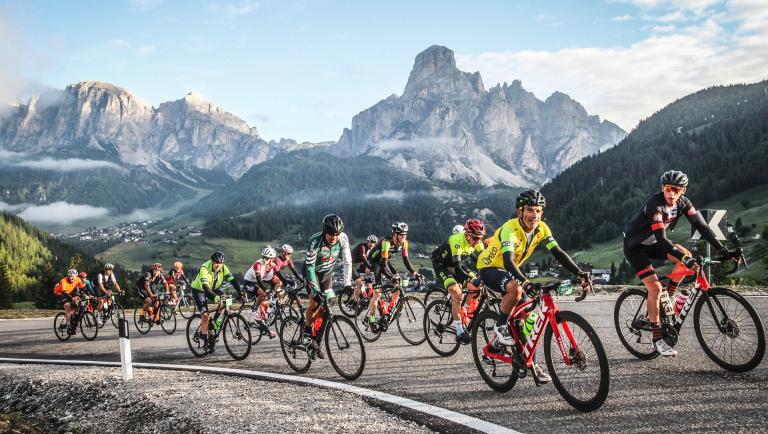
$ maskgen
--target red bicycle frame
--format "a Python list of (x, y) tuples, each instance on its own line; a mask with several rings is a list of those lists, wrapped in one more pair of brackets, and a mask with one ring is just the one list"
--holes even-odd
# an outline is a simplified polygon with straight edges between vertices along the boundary
[(703, 292), (707, 292), (710, 288), (710, 284), (705, 275), (699, 271), (693, 271), (688, 269), (684, 269), (680, 271), (671, 273), (667, 277), (671, 280), (676, 280), (681, 279), (687, 276), (696, 275), (696, 282), (694, 286), (694, 289), (688, 296), (685, 303), (676, 317), (674, 325), (678, 332), (697, 297), (700, 291)]
[[(540, 298), (542, 303), (541, 312), (542, 314), (538, 316), (531, 332), (527, 339), (524, 347), (520, 344), (521, 340), (517, 328), (513, 326), (513, 321), (523, 316), (525, 308), (534, 303), (534, 300), (529, 300), (515, 308), (509, 320), (509, 325), (519, 351), (524, 355), (527, 367), (532, 368), (534, 361), (535, 349), (543, 332), (548, 325), (552, 328), (553, 334), (558, 344), (562, 356), (566, 365), (570, 366), (571, 362), (571, 358), (563, 343), (563, 335), (557, 326), (552, 326), (552, 324), (557, 324), (556, 316), (560, 311), (553, 298), (547, 293), (543, 293)], [(514, 363), (512, 359), (509, 355), (497, 354), (490, 349), (497, 337), (494, 335), (483, 348), (484, 355), (490, 358), (498, 360), (510, 364)], [(571, 348), (577, 348), (577, 344), (567, 323), (563, 321), (562, 325), (564, 334), (570, 343)]]

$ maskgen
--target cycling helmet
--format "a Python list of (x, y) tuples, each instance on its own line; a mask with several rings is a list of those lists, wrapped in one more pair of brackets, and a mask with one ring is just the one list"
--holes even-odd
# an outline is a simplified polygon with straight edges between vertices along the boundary
[(82, 279), (85, 279), (87, 277), (87, 273), (85, 272), (81, 272), (77, 275)]
[(152, 270), (161, 270), (163, 267), (161, 263), (153, 263), (151, 267)]
[(225, 257), (223, 253), (219, 251), (215, 251), (211, 256), (211, 260), (215, 262), (221, 262), (221, 263), (225, 262)]
[(294, 251), (293, 247), (287, 244), (284, 244), (280, 246), (280, 248), (281, 252), (285, 254), (285, 255), (292, 254)]
[(486, 230), (483, 222), (477, 219), (468, 219), (464, 225), (464, 229), (465, 233), (473, 237), (481, 237), (485, 235)]
[(344, 224), (341, 218), (334, 214), (327, 214), (323, 219), (323, 232), (326, 234), (337, 234), (341, 233), (344, 229)]
[(69, 269), (67, 273), (67, 276), (71, 277), (75, 277), (79, 274), (78, 273), (76, 269)]
[(110, 270), (114, 269), (114, 265), (110, 263), (106, 263), (104, 266), (105, 271), (106, 270)]
[(173, 264), (174, 268), (183, 268), (183, 266), (182, 262), (178, 261)]
[(370, 235), (367, 237), (367, 241), (370, 242), (374, 243), (374, 244), (378, 242), (378, 237), (374, 235)]
[(392, 226), (392, 232), (396, 234), (407, 234), (408, 232), (408, 225), (404, 222), (394, 222)]
[(277, 254), (275, 250), (275, 249), (270, 246), (268, 246), (263, 249), (261, 254), (263, 259), (272, 259), (276, 258)]
[(454, 234), (456, 234), (464, 232), (465, 228), (463, 225), (457, 225), (453, 227), (452, 232)]
[(680, 171), (673, 170), (669, 170), (663, 174), (660, 180), (662, 185), (670, 185), (682, 187), (687, 187), (689, 181), (687, 175)]
[(546, 201), (544, 197), (539, 190), (529, 190), (523, 192), (519, 194), (516, 200), (516, 209), (521, 209), (527, 206), (539, 206), (546, 207)]

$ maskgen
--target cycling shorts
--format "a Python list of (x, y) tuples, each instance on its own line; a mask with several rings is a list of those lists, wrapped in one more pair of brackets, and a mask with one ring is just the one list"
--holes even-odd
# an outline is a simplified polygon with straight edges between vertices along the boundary
[(483, 268), (479, 270), (480, 278), (483, 284), (489, 289), (498, 293), (504, 294), (506, 291), (506, 284), (515, 278), (510, 273), (503, 269), (489, 267), (487, 268)]
[(652, 264), (652, 260), (662, 261), (667, 260), (667, 252), (661, 247), (660, 243), (655, 243), (651, 245), (646, 245), (642, 244), (628, 248), (625, 244), (624, 249), (624, 254), (627, 260), (635, 272), (638, 278), (643, 279), (656, 273)]
[(433, 266), (438, 282), (441, 282), (443, 286), (441, 286), (445, 289), (454, 284), (458, 283), (462, 288), (466, 286), (468, 279), (460, 277), (455, 274), (455, 267), (448, 267), (438, 263), (433, 262)]
[(137, 289), (139, 296), (143, 299), (150, 297), (150, 296), (145, 290), (145, 288), (139, 287), (137, 287)]

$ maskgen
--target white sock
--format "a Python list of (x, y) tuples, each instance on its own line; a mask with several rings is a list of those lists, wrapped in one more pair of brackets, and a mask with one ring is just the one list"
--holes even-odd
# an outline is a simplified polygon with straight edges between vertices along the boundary
[(464, 332), (463, 326), (460, 320), (456, 320), (455, 322), (454, 320), (454, 328), (455, 326), (457, 336), (463, 334)]

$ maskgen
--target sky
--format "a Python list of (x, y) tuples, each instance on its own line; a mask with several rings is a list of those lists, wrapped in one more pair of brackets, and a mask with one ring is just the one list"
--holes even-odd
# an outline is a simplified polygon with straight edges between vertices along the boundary
[(640, 121), (676, 99), (708, 86), (759, 81), (768, 78), (768, 2), (764, 0), (625, 0), (533, 1), (407, 1), (239, 0), (228, 2), (210, 0), (18, 1), (0, 0), (0, 101), (21, 101), (47, 87), (59, 88), (85, 80), (99, 80), (121, 86), (152, 105), (183, 98), (190, 90), (250, 123), (266, 140), (285, 138), (313, 142), (337, 140), (354, 115), (394, 93), (401, 95), (416, 55), (435, 43), (454, 50), (459, 70), (480, 72), (486, 87), (517, 79), (541, 100), (560, 90), (583, 104), (588, 112), (609, 120), (629, 131)]

